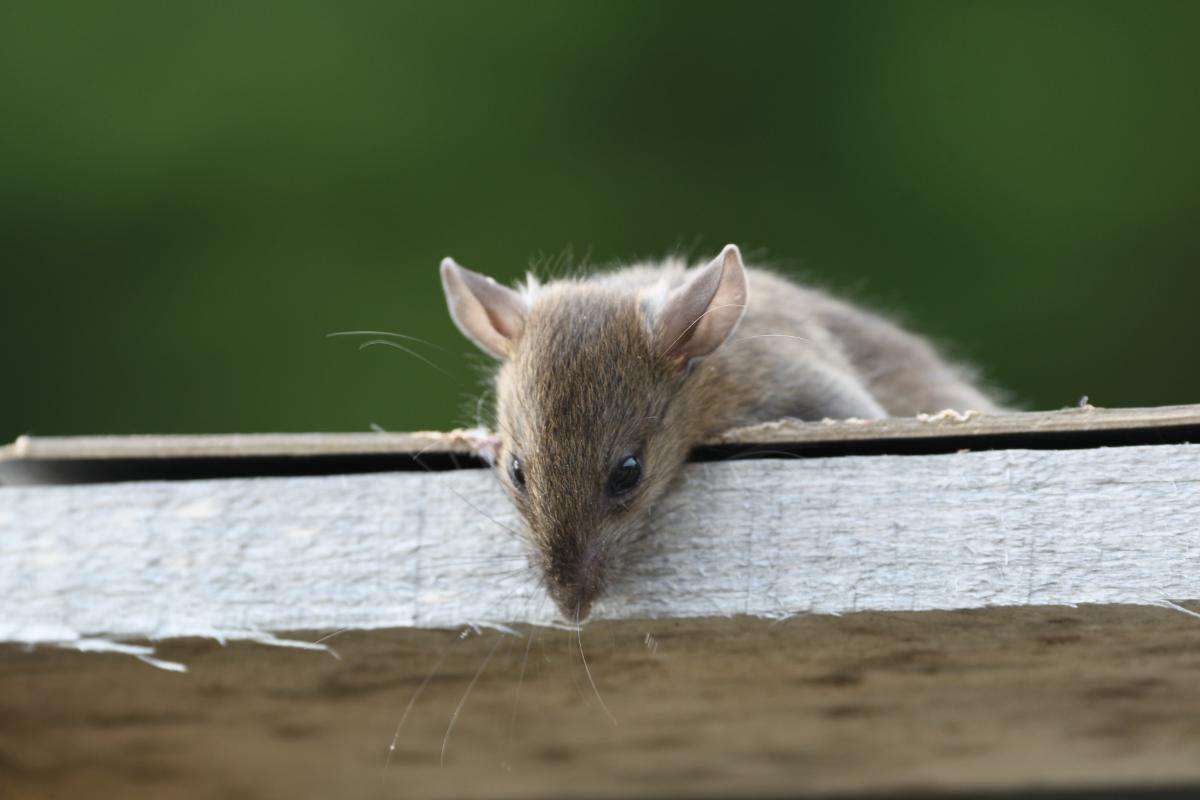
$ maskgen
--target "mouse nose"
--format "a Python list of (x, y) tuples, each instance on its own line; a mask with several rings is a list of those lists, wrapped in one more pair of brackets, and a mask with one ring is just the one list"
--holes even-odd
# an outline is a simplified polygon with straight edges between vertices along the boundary
[(553, 559), (546, 574), (548, 590), (564, 618), (575, 623), (580, 623), (587, 619), (593, 604), (601, 592), (602, 584), (602, 566), (599, 558), (589, 552), (581, 557)]
[(578, 624), (584, 622), (590, 613), (595, 596), (577, 584), (573, 585), (553, 584), (550, 589), (550, 593), (560, 612), (567, 621)]

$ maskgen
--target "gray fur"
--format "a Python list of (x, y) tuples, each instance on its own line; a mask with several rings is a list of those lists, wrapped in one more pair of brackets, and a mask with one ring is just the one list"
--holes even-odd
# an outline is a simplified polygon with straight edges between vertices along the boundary
[[(763, 270), (743, 270), (740, 253), (730, 245), (711, 264), (690, 269), (675, 260), (511, 290), (484, 283), (473, 273), (445, 282), (451, 309), (482, 303), (482, 313), (454, 317), (467, 336), (477, 342), (508, 338), (497, 348), (506, 354), (496, 374), (499, 474), (527, 524), (535, 561), (564, 616), (582, 620), (593, 602), (634, 556), (657, 504), (670, 492), (693, 445), (730, 427), (789, 417), (804, 419), (903, 416), (946, 409), (992, 411), (998, 406), (924, 339), (875, 314)], [(642, 483), (626, 497), (610, 498), (603, 489), (615, 463), (635, 454), (644, 466)], [(709, 303), (701, 346), (680, 348), (679, 308), (690, 314)], [(506, 316), (517, 306), (524, 308), (524, 320), (494, 327), (494, 302)], [(486, 284), (488, 296), (461, 297), (461, 293)], [(746, 299), (744, 315), (720, 298)], [(526, 485), (514, 482), (513, 459), (519, 460)]]

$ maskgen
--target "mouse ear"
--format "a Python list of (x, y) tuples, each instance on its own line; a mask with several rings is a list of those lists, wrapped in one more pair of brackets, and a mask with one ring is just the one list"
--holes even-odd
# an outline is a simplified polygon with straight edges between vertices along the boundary
[(704, 356), (716, 350), (735, 330), (745, 311), (747, 299), (747, 280), (739, 248), (729, 243), (712, 262), (697, 271), (682, 285), (669, 294), (658, 316), (656, 331), (663, 355), (686, 365), (691, 359)]
[(527, 306), (521, 295), (516, 291), (498, 284), (491, 278), (462, 267), (448, 257), (441, 262), (440, 273), (450, 314), (460, 331), (484, 351), (498, 359), (508, 358), (524, 327)]

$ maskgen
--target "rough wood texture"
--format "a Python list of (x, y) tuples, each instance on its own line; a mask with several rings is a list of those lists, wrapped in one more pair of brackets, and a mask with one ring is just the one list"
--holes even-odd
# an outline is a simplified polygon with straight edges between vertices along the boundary
[[(524, 661), (527, 641), (490, 632), (458, 641), (458, 631), (352, 631), (329, 640), (341, 656), (193, 639), (160, 643), (163, 656), (192, 666), (184, 675), (153, 670), (125, 656), (0, 647), (0, 794), (7, 798), (387, 798), (811, 797), (846, 792), (892, 797), (907, 790), (926, 793), (1065, 788), (1106, 788), (1105, 800), (1128, 796), (1131, 788), (1191, 784), (1175, 798), (1195, 797), (1200, 778), (1200, 619), (1156, 608), (1079, 607), (801, 617), (778, 623), (743, 618), (595, 623), (585, 629), (582, 643), (599, 692), (620, 725), (610, 724), (588, 682), (573, 634), (542, 628)], [(388, 745), (417, 689), (444, 652), (447, 657), (407, 715), (388, 769), (383, 768)], [(449, 721), (491, 649), (496, 651), (459, 712), (439, 764)]]
[[(607, 618), (686, 617), (740, 614), (778, 617), (794, 613), (974, 608), (983, 606), (1077, 603), (1140, 603), (1200, 596), (1200, 444), (1059, 451), (1006, 450), (931, 456), (748, 460), (689, 465), (683, 484), (660, 516), (639, 568), (594, 610)], [(191, 635), (244, 636), (289, 629), (456, 626), (466, 622), (546, 622), (552, 612), (525, 561), (513, 510), (488, 470), (414, 473), (0, 489), (0, 641), (53, 641), (93, 635), (162, 637)]]
[[(449, 452), (468, 456), (480, 431), (460, 430), (447, 432), (373, 433), (298, 433), (165, 436), (158, 435), (57, 437), (23, 436), (10, 445), (0, 446), (0, 461), (47, 459), (141, 458), (333, 455), (371, 453)], [(708, 444), (805, 444), (843, 441), (921, 439), (949, 436), (985, 437), (1003, 434), (1088, 432), (1153, 428), (1166, 429), (1200, 426), (1200, 405), (1133, 409), (1108, 409), (1089, 406), (1054, 411), (993, 414), (946, 412), (914, 418), (810, 422), (787, 420), (731, 430)]]
[(0, 449), (0, 459), (18, 460), (35, 459), (153, 458), (286, 455), (291, 456), (373, 453), (409, 453), (427, 451), (451, 452), (467, 455), (472, 452), (471, 438), (477, 431), (460, 430), (447, 432), (405, 432), (225, 434), (45, 437), (39, 436), (21, 436), (11, 445)]
[[(683, 485), (659, 516), (641, 567), (603, 603), (582, 633), (501, 624), (550, 620), (550, 607), (525, 563), (511, 508), (486, 470), (0, 488), (0, 641), (58, 644), (105, 653), (0, 645), (0, 795), (20, 797), (568, 797), (953, 793), (986, 789), (1200, 787), (1200, 620), (1174, 609), (1051, 604), (1144, 602), (1200, 597), (1200, 444), (1058, 450), (1005, 449), (928, 455), (710, 461), (689, 465)], [(357, 436), (23, 441), (11, 459), (80, 459), (355, 453), (367, 446), (468, 452), (470, 435)], [(807, 436), (920, 438), (1013, 432), (1008, 427), (1114, 425), (1109, 430), (1191, 430), (1195, 408), (1139, 412), (1065, 412), (1016, 420), (977, 418), (770, 426), (728, 436), (717, 445), (804, 443)], [(333, 655), (219, 639), (337, 648)], [(403, 716), (389, 769), (384, 756)]]
[(1200, 426), (1200, 404), (1151, 408), (1111, 409), (1086, 406), (1046, 412), (1013, 412), (998, 414), (948, 411), (911, 418), (810, 422), (784, 420), (731, 430), (714, 440), (712, 444), (786, 444), (873, 440), (923, 439), (952, 435), (956, 437), (980, 437), (1010, 434), (1036, 434), (1131, 430), (1151, 428), (1164, 429)]

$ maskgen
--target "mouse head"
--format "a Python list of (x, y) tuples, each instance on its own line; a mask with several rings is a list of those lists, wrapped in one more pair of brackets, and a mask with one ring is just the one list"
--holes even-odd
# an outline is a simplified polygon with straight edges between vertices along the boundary
[(685, 274), (679, 269), (663, 273), (662, 280), (643, 282), (617, 274), (590, 279), (556, 281), (541, 287), (533, 280), (517, 291), (444, 259), (440, 273), (451, 315), (461, 332), (501, 363), (496, 376), (496, 424), (500, 443), (493, 456), (500, 479), (524, 519), (535, 562), (552, 597), (567, 620), (581, 621), (612, 579), (626, 564), (633, 544), (647, 533), (653, 508), (679, 474), (689, 451), (707, 429), (704, 397), (687, 389), (696, 379), (695, 365), (726, 341), (740, 321), (746, 305), (746, 277), (739, 250), (731, 244), (709, 265)]

